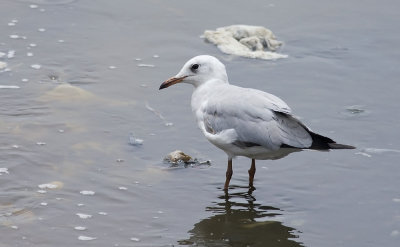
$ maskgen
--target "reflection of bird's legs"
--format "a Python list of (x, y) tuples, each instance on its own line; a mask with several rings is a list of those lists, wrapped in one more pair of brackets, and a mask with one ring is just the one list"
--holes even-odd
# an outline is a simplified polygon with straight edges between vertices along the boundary
[(232, 176), (233, 172), (232, 165), (232, 160), (230, 157), (228, 160), (228, 165), (226, 173), (226, 179), (224, 187), (224, 190), (227, 191), (229, 186), (230, 180)]
[(254, 176), (256, 171), (255, 160), (256, 159), (252, 159), (251, 167), (248, 171), (249, 175), (249, 185), (250, 189), (255, 189), (254, 185), (253, 187)]

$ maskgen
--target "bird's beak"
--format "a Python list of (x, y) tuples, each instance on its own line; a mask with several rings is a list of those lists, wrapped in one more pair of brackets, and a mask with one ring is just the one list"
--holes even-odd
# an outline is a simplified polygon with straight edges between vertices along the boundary
[(160, 86), (159, 90), (163, 89), (175, 84), (183, 81), (187, 76), (183, 76), (181, 77), (173, 77), (163, 82)]

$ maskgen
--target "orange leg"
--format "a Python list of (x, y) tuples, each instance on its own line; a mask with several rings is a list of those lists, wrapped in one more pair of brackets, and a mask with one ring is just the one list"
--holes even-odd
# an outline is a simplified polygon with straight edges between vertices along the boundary
[(256, 171), (255, 160), (256, 159), (252, 159), (251, 167), (248, 171), (249, 175), (249, 185), (250, 189), (255, 189), (254, 185), (253, 187), (254, 176)]
[(224, 190), (227, 191), (229, 186), (230, 180), (232, 176), (233, 172), (232, 165), (232, 159), (228, 159), (228, 165), (226, 173), (226, 179), (224, 187)]

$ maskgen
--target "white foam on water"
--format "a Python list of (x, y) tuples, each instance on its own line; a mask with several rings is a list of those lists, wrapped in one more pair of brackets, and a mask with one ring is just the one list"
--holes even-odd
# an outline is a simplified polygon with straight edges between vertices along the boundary
[(15, 35), (10, 35), (8, 36), (12, 39), (16, 39), (20, 38), (20, 36), (18, 35), (13, 34)]
[(38, 8), (38, 5), (32, 4), (28, 6), (32, 9), (34, 9)]
[(45, 184), (41, 184), (37, 186), (41, 189), (54, 189), (58, 188), (58, 185), (57, 184), (47, 183)]
[(44, 194), (48, 192), (45, 190), (38, 190), (37, 193)]
[(99, 215), (104, 215), (105, 216), (109, 214), (106, 212), (98, 212)]
[(120, 190), (128, 190), (126, 189), (128, 188), (121, 186), (117, 188)]
[(400, 198), (393, 198), (393, 200), (392, 198), (393, 202), (400, 203)]
[(23, 82), (28, 82), (30, 80), (26, 78), (24, 78), (20, 80)]
[(111, 69), (116, 69), (117, 67), (112, 65), (107, 68)]
[(0, 176), (3, 174), (9, 174), (8, 168), (0, 168)]
[(78, 240), (85, 241), (89, 241), (97, 239), (98, 238), (94, 237), (85, 236), (82, 235), (78, 237)]
[(60, 43), (64, 43), (66, 41), (61, 39), (57, 41)]
[(39, 28), (38, 31), (41, 32), (45, 32), (47, 30), (44, 28)]
[(137, 242), (141, 241), (139, 240), (141, 239), (134, 237), (133, 237), (129, 239), (132, 241)]
[(49, 205), (48, 204), (47, 202), (43, 202), (41, 203), (40, 204), (40, 205), (45, 206)]
[(7, 53), (1, 52), (0, 53), (0, 58), (4, 57), (6, 54)]
[(7, 65), (9, 65), (5, 62), (0, 61), (0, 70), (3, 69), (7, 68)]
[(391, 153), (400, 153), (400, 150), (392, 149), (388, 149), (372, 148), (365, 148), (364, 151), (368, 153), (381, 154), (390, 152)]
[(12, 225), (11, 228), (16, 230), (20, 228), (19, 227), (15, 225)]
[(393, 230), (390, 235), (390, 236), (395, 237), (399, 236), (400, 235), (400, 231), (396, 230)]
[(8, 25), (9, 26), (15, 26), (17, 24), (13, 22), (9, 22)]
[(159, 55), (155, 54), (154, 56), (153, 54), (153, 58), (159, 58)]
[(33, 56), (34, 54), (32, 52), (28, 52), (25, 54), (29, 57)]
[(143, 59), (139, 58), (135, 58), (136, 61), (141, 61)]
[(77, 216), (82, 219), (88, 219), (92, 217), (92, 215), (81, 213), (76, 213)]
[(78, 203), (77, 205), (78, 207), (82, 207), (86, 205), (82, 203)]
[(32, 43), (28, 45), (31, 47), (36, 47), (38, 45), (34, 43)]
[(79, 194), (86, 195), (93, 195), (96, 193), (94, 191), (84, 190), (79, 192), (81, 193)]
[(88, 229), (87, 228), (82, 226), (75, 226), (74, 229), (79, 231), (83, 231)]
[(12, 23), (18, 23), (18, 20), (16, 19), (11, 20)]
[(356, 153), (355, 154), (364, 156), (369, 158), (373, 156), (364, 152), (358, 152)]
[(37, 70), (41, 68), (41, 65), (37, 64), (33, 64), (32, 66), (31, 64), (31, 68), (36, 69), (37, 69)]

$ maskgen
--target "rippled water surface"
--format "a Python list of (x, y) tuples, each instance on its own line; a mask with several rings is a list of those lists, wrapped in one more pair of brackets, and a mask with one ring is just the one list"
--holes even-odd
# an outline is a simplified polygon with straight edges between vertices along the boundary
[[(400, 53), (397, 47), (400, 40), (398, 1), (253, 1), (249, 2), (213, 1), (164, 1), (2, 0), (0, 12), (0, 246), (324, 246), (400, 246), (400, 145), (398, 127), (400, 118), (399, 103)], [(177, 85), (162, 91), (157, 90), (162, 81), (176, 74), (186, 60), (198, 54), (212, 54), (226, 64), (231, 83), (274, 93), (286, 101), (300, 118), (315, 131), (333, 138), (338, 142), (355, 145), (358, 149), (327, 152), (298, 152), (277, 161), (257, 161), (256, 190), (248, 193), (247, 172), (251, 162), (244, 158), (234, 159), (234, 173), (229, 194), (222, 191), (226, 166), (226, 155), (208, 142), (197, 128), (190, 107), (191, 86)], [(290, 56), (285, 59), (270, 61), (246, 59), (222, 54), (216, 47), (203, 41), (200, 37), (204, 30), (232, 24), (262, 25), (271, 29), (285, 44), (280, 52)], [(211, 160), (211, 165), (170, 166), (162, 161), (168, 152), (179, 149), (200, 160)]]

